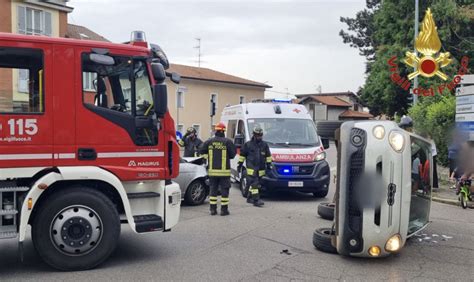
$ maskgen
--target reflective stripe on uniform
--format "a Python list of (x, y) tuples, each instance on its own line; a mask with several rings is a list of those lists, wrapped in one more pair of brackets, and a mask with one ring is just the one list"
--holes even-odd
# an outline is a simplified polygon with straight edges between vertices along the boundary
[(221, 162), (222, 160), (221, 166), (222, 170), (227, 170), (227, 160), (226, 162), (227, 156), (227, 150), (222, 150), (221, 153), (222, 157)]
[(200, 155), (207, 160), (208, 158), (208, 154), (202, 154), (204, 155)]
[(213, 151), (212, 149), (208, 151), (208, 156), (209, 154), (208, 158), (209, 168), (212, 169), (213, 159)]
[(180, 146), (184, 146), (185, 145), (183, 139), (182, 139), (178, 141), (178, 143)]
[(229, 198), (227, 197), (222, 197), (221, 200), (221, 206), (228, 205), (229, 203)]
[(243, 162), (242, 163), (245, 161), (246, 157), (241, 155), (239, 157), (239, 162)]
[(266, 162), (269, 163), (273, 162), (272, 161), (272, 157), (270, 156), (266, 158)]
[(255, 195), (259, 193), (259, 190), (255, 188), (252, 188), (252, 186), (249, 190), (249, 192), (253, 195)]
[(260, 170), (259, 172), (259, 176), (265, 176), (265, 170)]
[(217, 196), (211, 196), (209, 197), (210, 203), (211, 204), (217, 204), (217, 198), (218, 200)]
[(216, 170), (209, 169), (208, 174), (210, 176), (229, 176), (231, 175), (231, 171), (229, 170), (222, 170), (214, 169)]
[(247, 175), (249, 175), (253, 176), (254, 172), (254, 170), (250, 168), (247, 168)]

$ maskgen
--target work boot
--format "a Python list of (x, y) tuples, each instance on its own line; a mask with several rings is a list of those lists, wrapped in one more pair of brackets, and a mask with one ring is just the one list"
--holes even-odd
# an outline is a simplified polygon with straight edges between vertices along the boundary
[(210, 215), (212, 216), (217, 215), (217, 204), (211, 204), (210, 207)]
[(247, 196), (247, 203), (253, 204), (252, 203), (254, 202), (253, 198), (249, 196), (248, 198)]
[(265, 204), (264, 203), (261, 199), (256, 199), (253, 201), (253, 205), (257, 207), (261, 207)]
[(221, 211), (220, 215), (222, 216), (226, 216), (230, 214), (228, 210), (228, 206), (226, 205), (222, 206), (221, 207)]

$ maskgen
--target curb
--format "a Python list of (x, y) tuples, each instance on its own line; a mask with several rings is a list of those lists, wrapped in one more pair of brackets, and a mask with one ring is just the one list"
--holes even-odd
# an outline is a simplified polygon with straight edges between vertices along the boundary
[(441, 203), (453, 205), (458, 206), (460, 206), (459, 201), (457, 200), (443, 198), (437, 197), (432, 196), (432, 201), (433, 201)]

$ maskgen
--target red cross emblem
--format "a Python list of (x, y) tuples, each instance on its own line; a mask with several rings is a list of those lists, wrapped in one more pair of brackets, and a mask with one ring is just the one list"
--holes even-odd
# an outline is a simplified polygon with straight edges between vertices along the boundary
[(298, 113), (297, 114), (301, 112), (302, 111), (296, 108), (292, 111), (294, 112)]

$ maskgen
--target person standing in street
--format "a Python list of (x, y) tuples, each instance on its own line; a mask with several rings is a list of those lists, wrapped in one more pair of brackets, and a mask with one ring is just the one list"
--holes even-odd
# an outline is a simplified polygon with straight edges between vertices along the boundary
[(191, 127), (189, 128), (188, 128), (186, 133), (184, 136), (178, 143), (180, 146), (185, 148), (184, 153), (184, 157), (197, 157), (197, 155), (199, 151), (200, 146), (203, 144), (202, 140), (197, 137), (197, 133), (195, 129), (196, 128)]
[(255, 127), (253, 130), (253, 136), (251, 140), (245, 143), (240, 152), (240, 156), (238, 166), (238, 173), (241, 174), (244, 161), (246, 164), (248, 195), (247, 202), (251, 203), (255, 206), (260, 207), (264, 205), (264, 202), (260, 199), (261, 179), (265, 174), (266, 169), (271, 169), (272, 159), (268, 144), (263, 139), (263, 130), (259, 127)]
[(236, 154), (236, 150), (232, 141), (224, 136), (226, 127), (223, 123), (220, 123), (215, 126), (215, 136), (207, 140), (202, 146), (199, 153), (208, 159), (208, 173), (210, 184), (210, 193), (209, 197), (210, 203), (210, 215), (217, 215), (218, 190), (220, 187), (221, 195), (221, 216), (225, 216), (230, 214), (228, 209), (229, 201), (229, 192), (231, 185), (230, 179), (231, 171), (230, 160), (234, 158)]

